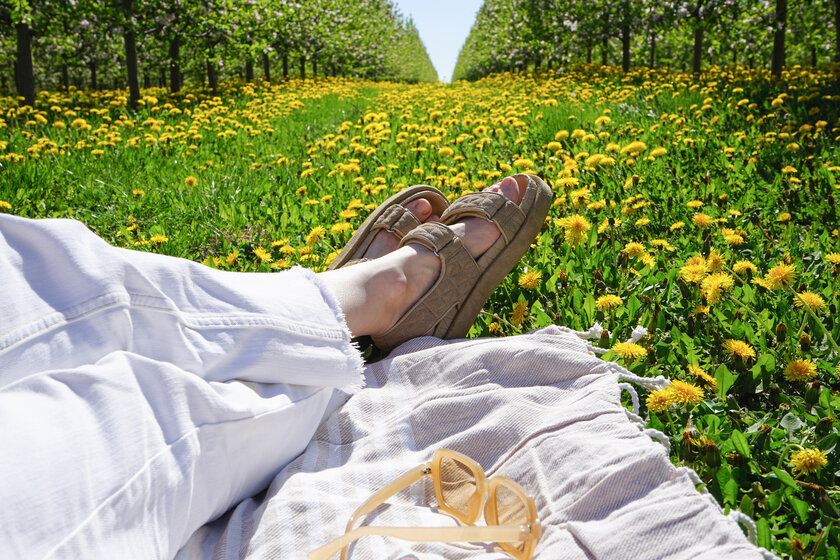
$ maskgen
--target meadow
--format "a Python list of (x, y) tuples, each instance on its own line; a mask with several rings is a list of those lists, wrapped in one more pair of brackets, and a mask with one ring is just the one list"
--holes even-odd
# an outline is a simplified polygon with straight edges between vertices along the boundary
[[(472, 83), (406, 85), (335, 78), (221, 83), (218, 97), (194, 87), (172, 96), (165, 89), (145, 89), (137, 112), (129, 110), (126, 91), (41, 91), (34, 107), (19, 107), (16, 97), (0, 98), (0, 211), (28, 217), (70, 217), (80, 220), (113, 245), (185, 257), (225, 270), (271, 272), (299, 265), (322, 271), (374, 207), (400, 188), (420, 182), (437, 186), (453, 199), (516, 172), (535, 173), (552, 183), (556, 199), (544, 228), (528, 254), (488, 301), (469, 336), (510, 336), (554, 323), (585, 331), (597, 322), (605, 328), (596, 344), (609, 351), (604, 355), (642, 376), (665, 375), (672, 386), (642, 395), (642, 413), (648, 424), (670, 436), (672, 462), (691, 466), (724, 509), (736, 508), (755, 519), (758, 544), (786, 558), (840, 559), (838, 413), (840, 406), (840, 320), (840, 235), (836, 201), (840, 188), (840, 66), (788, 68), (778, 80), (764, 70), (712, 67), (698, 74), (581, 65), (562, 72), (495, 74)], [(640, 324), (648, 334), (626, 343)]]

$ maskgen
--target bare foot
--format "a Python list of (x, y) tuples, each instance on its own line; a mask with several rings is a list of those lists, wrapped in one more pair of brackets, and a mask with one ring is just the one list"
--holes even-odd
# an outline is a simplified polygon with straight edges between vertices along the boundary
[[(389, 319), (383, 323), (383, 330), (369, 334), (375, 335), (385, 332), (395, 324), (415, 302), (419, 300), (434, 284), (439, 277), (441, 265), (440, 260), (433, 252), (422, 246), (414, 244), (408, 244), (380, 260), (388, 259), (402, 272), (405, 278), (400, 284), (402, 289), (400, 295), (392, 300), (387, 315)], [(449, 226), (458, 237), (475, 260), (494, 244), (501, 234), (496, 224), (482, 218), (470, 218)], [(520, 203), (529, 183), (527, 177), (521, 175), (507, 178), (483, 190), (500, 193), (516, 204)]]
[[(372, 260), (351, 266), (325, 272), (319, 275), (329, 286), (337, 298), (352, 336), (380, 335), (386, 332), (434, 285), (440, 273), (441, 264), (439, 259), (432, 251), (413, 243), (397, 249), (399, 242), (394, 234), (379, 232), (364, 256)], [(478, 218), (469, 218), (450, 226), (473, 258), (477, 258), (492, 246), (501, 233), (494, 223)], [(528, 184), (526, 175), (506, 178), (484, 190), (500, 193), (516, 204), (520, 203)], [(431, 214), (431, 207), (427, 200), (416, 200), (406, 206), (423, 222), (438, 218), (430, 215), (424, 220), (425, 214)]]

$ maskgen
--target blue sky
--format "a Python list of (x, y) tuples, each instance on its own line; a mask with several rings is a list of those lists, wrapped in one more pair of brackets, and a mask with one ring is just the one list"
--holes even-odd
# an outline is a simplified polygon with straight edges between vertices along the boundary
[(401, 13), (412, 18), (441, 81), (449, 83), (460, 50), (475, 20), (475, 15), (484, 0), (393, 0)]

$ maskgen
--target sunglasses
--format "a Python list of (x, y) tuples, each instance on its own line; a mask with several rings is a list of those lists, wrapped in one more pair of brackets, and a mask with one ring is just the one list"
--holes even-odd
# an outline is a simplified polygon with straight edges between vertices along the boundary
[[(494, 476), (488, 480), (479, 464), (467, 456), (452, 450), (440, 449), (435, 454), (431, 462), (415, 468), (400, 477), (372, 496), (354, 512), (347, 524), (344, 535), (309, 553), (308, 560), (327, 560), (341, 549), (341, 560), (346, 560), (349, 545), (364, 536), (375, 535), (387, 536), (415, 542), (495, 542), (504, 551), (517, 560), (529, 560), (532, 556), (537, 542), (542, 532), (534, 501), (519, 484), (503, 476)], [(486, 526), (430, 527), (387, 527), (365, 526), (353, 529), (358, 520), (374, 510), (389, 498), (426, 476), (432, 477), (439, 510), (468, 525), (474, 525), (483, 511)]]

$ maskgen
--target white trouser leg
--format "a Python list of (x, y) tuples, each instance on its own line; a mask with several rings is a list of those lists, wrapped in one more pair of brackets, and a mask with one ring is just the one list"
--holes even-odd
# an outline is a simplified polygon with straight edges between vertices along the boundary
[(334, 406), (333, 388), (352, 391), (361, 385), (361, 363), (334, 298), (310, 271), (300, 269), (276, 274), (242, 274), (218, 271), (189, 261), (110, 247), (77, 222), (65, 220), (26, 220), (0, 214), (0, 528), (0, 558), (80, 557), (163, 558), (172, 557), (193, 531), (240, 500), (262, 489), (276, 472), (305, 447), (329, 407)]

